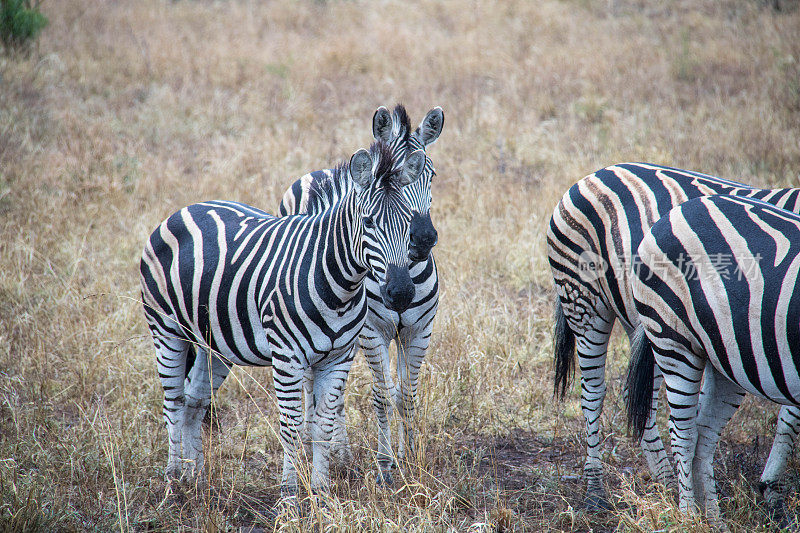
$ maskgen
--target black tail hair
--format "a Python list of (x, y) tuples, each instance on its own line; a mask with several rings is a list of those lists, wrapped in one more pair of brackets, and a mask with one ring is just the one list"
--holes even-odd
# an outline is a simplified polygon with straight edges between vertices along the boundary
[(652, 345), (646, 334), (643, 326), (639, 323), (631, 339), (631, 358), (626, 381), (627, 395), (626, 401), (627, 415), (627, 427), (636, 442), (641, 441), (651, 410), (655, 362)]
[(554, 396), (563, 400), (566, 390), (574, 377), (575, 369), (575, 335), (569, 327), (567, 323), (560, 298), (557, 295), (556, 300), (554, 316), (554, 369), (555, 373)]

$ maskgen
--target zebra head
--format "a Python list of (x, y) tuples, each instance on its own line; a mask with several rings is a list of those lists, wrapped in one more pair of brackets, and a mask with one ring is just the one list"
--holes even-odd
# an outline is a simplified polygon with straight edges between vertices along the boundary
[(412, 215), (412, 211), (403, 190), (420, 179), (425, 161), (425, 153), (419, 150), (408, 155), (403, 166), (396, 169), (389, 145), (379, 141), (372, 145), (369, 151), (361, 150), (352, 156), (349, 166), (349, 172), (353, 182), (356, 196), (355, 233), (360, 242), (356, 247), (362, 265), (369, 270), (378, 282), (383, 302), (389, 309), (400, 312), (408, 308), (415, 294), (415, 288), (409, 273), (409, 237)]
[[(373, 135), (376, 140), (381, 140), (388, 144), (391, 149), (397, 166), (402, 166), (407, 155), (422, 149), (424, 155), (427, 147), (438, 139), (443, 127), (444, 115), (441, 108), (437, 107), (429, 111), (416, 130), (412, 131), (407, 113), (403, 105), (398, 104), (391, 114), (387, 108), (382, 106), (377, 109), (373, 117)], [(403, 192), (412, 210), (412, 219), (410, 233), (409, 257), (413, 261), (423, 261), (427, 260), (431, 250), (438, 242), (438, 234), (432, 223), (430, 215), (431, 197), (431, 182), (435, 172), (432, 162), (426, 154), (421, 178), (404, 188)]]

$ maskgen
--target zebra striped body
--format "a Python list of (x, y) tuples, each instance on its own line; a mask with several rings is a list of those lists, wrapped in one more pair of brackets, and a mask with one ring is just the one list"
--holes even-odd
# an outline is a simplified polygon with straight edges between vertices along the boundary
[[(427, 157), (421, 178), (402, 190), (413, 212), (410, 233), (410, 258), (415, 261), (409, 269), (415, 288), (415, 297), (406, 311), (399, 313), (386, 307), (379, 296), (379, 287), (376, 279), (368, 275), (365, 282), (369, 311), (359, 342), (373, 374), (373, 402), (377, 415), (379, 435), (378, 460), (381, 483), (392, 484), (391, 468), (394, 464), (389, 422), (395, 406), (400, 414), (398, 457), (413, 456), (413, 418), (419, 371), (426, 354), (438, 305), (439, 289), (437, 268), (431, 250), (437, 241), (437, 234), (430, 221), (431, 181), (435, 173), (431, 160)], [(407, 154), (417, 150), (424, 150), (437, 139), (441, 132), (444, 118), (440, 107), (431, 110), (416, 130), (412, 132), (405, 109), (398, 104), (391, 116), (386, 108), (379, 108), (373, 118), (373, 135), (391, 146), (394, 158), (401, 165)], [(285, 192), (280, 208), (281, 215), (310, 212), (306, 200), (309, 192), (330, 170), (311, 172), (298, 180)], [(309, 393), (314, 380), (306, 379), (306, 424), (312, 420), (314, 407), (313, 396)], [(397, 345), (396, 369), (399, 383), (395, 385), (392, 376), (392, 363), (388, 348), (393, 340)], [(346, 446), (336, 454), (346, 463), (352, 455)], [(339, 420), (341, 435), (346, 435), (344, 417)], [(311, 436), (306, 429), (306, 440)]]
[(388, 147), (378, 142), (368, 151), (359, 151), (311, 196), (316, 214), (277, 218), (259, 210), (236, 202), (213, 201), (191, 205), (170, 216), (149, 236), (140, 265), (144, 311), (156, 346), (158, 370), (165, 393), (164, 413), (169, 435), (168, 479), (203, 473), (201, 422), (213, 395), (234, 365), (271, 366), (280, 414), (280, 436), (284, 451), (282, 493), (289, 496), (297, 492), (297, 432), (302, 421), (301, 384), (305, 371), (313, 372), (316, 404), (311, 485), (316, 491), (327, 488), (331, 442), (339, 438), (334, 420), (342, 408), (343, 392), (352, 359), (353, 348), (367, 314), (367, 299), (363, 281), (368, 271), (380, 280), (382, 296), (387, 306), (405, 310), (414, 294), (408, 272), (408, 235), (411, 213), (401, 189), (420, 175), (425, 154), (411, 154), (401, 172), (397, 170)]
[[(653, 376), (653, 356), (664, 377), (670, 412), (671, 443), (677, 466), (681, 510), (691, 510), (698, 500), (712, 520), (720, 518), (712, 461), (720, 434), (747, 392), (796, 408), (800, 405), (800, 227), (800, 216), (759, 201), (729, 195), (693, 199), (674, 209), (653, 225), (638, 247), (639, 260), (632, 273), (631, 286), (642, 331), (635, 340), (629, 386), (629, 419), (636, 435), (641, 433), (648, 417), (650, 384)], [(796, 417), (788, 423), (798, 429)]]
[[(587, 456), (584, 471), (587, 482), (587, 504), (591, 507), (606, 505), (602, 480), (603, 468), (600, 459), (600, 419), (606, 389), (605, 370), (607, 348), (614, 322), (618, 319), (630, 337), (638, 322), (629, 281), (631, 258), (649, 227), (672, 208), (694, 197), (721, 194), (754, 197), (792, 211), (800, 211), (800, 189), (759, 189), (699, 173), (642, 163), (625, 163), (604, 168), (584, 178), (570, 188), (560, 201), (551, 219), (547, 235), (548, 254), (557, 292), (555, 335), (556, 392), (563, 396), (574, 369), (574, 353), (577, 349), (581, 378), (581, 402), (587, 430)], [(660, 482), (670, 485), (674, 484), (674, 476), (655, 422), (661, 376), (657, 371), (652, 386), (652, 406), (641, 444), (650, 469)]]

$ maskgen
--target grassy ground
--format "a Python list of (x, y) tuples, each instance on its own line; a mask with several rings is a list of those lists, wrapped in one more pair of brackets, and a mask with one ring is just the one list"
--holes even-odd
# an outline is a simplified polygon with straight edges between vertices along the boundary
[[(682, 519), (648, 480), (641, 454), (625, 435), (619, 395), (628, 341), (613, 341), (604, 433), (610, 487), (628, 507), (597, 516), (581, 511), (582, 424), (576, 387), (563, 404), (551, 399), (551, 281), (544, 251), (544, 227), (562, 192), (585, 174), (612, 163), (633, 160), (681, 166), (765, 186), (797, 185), (800, 162), (800, 9), (785, 0), (780, 11), (754, 0), (652, 0), (344, 2), (168, 1), (160, 0), (57, 0), (41, 4), (51, 23), (30, 55), (0, 55), (0, 530), (225, 531), (245, 527), (299, 531), (316, 524), (323, 531), (486, 531), (707, 529), (700, 520)], [(140, 250), (150, 231), (170, 212), (200, 199), (233, 199), (274, 211), (286, 185), (308, 170), (329, 167), (370, 142), (370, 119), (376, 107), (403, 101), (416, 122), (436, 104), (446, 110), (445, 132), (429, 152), (437, 168), (433, 217), (441, 235), (436, 254), (444, 290), (420, 395), (420, 456), (391, 491), (376, 489), (369, 372), (359, 359), (347, 385), (347, 415), (362, 477), (340, 476), (330, 508), (300, 520), (268, 517), (278, 495), (281, 454), (275, 432), (277, 417), (269, 369), (237, 369), (217, 397), (217, 422), (209, 437), (209, 489), (170, 494), (163, 481), (167, 439), (160, 416), (161, 390), (140, 305), (137, 272)], [(772, 405), (749, 401), (726, 430), (717, 461), (725, 515), (733, 530), (767, 529), (753, 490), (771, 440), (776, 412)]]

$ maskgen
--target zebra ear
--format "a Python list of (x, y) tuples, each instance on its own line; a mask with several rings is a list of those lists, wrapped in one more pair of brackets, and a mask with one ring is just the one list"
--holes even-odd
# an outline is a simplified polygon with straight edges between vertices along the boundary
[(367, 188), (372, 177), (372, 160), (369, 152), (365, 149), (361, 149), (352, 156), (349, 165), (350, 176), (359, 189)]
[(403, 169), (398, 181), (401, 186), (405, 186), (410, 184), (417, 180), (422, 174), (426, 160), (426, 156), (424, 150), (419, 149), (406, 157)]
[(444, 121), (444, 114), (442, 108), (438, 106), (431, 110), (430, 110), (417, 129), (417, 134), (420, 141), (425, 147), (435, 142), (442, 132)]
[(383, 140), (387, 142), (390, 140), (393, 126), (392, 117), (387, 107), (381, 106), (376, 111), (373, 117), (373, 136), (375, 140)]

